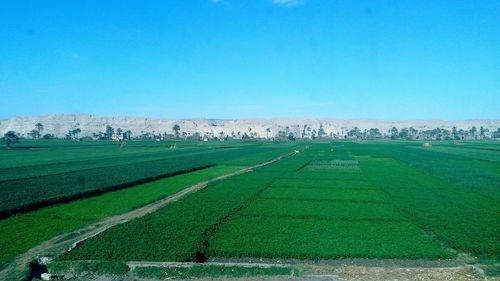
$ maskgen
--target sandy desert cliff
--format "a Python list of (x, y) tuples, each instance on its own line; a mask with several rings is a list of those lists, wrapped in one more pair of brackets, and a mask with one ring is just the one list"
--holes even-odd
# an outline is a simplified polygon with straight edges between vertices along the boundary
[(317, 132), (322, 126), (327, 134), (343, 135), (355, 126), (361, 129), (379, 128), (383, 134), (394, 126), (399, 129), (407, 127), (413, 127), (418, 130), (425, 130), (437, 128), (450, 129), (454, 127), (461, 129), (470, 129), (473, 125), (478, 128), (482, 126), (494, 132), (500, 125), (500, 120), (457, 120), (453, 121), (435, 120), (411, 120), (389, 121), (370, 119), (343, 119), (291, 118), (255, 119), (236, 119), (232, 120), (210, 119), (160, 119), (140, 117), (111, 117), (81, 114), (64, 114), (62, 115), (52, 115), (21, 117), (0, 120), (0, 131), (2, 135), (6, 132), (11, 130), (24, 135), (34, 129), (36, 123), (42, 123), (44, 127), (42, 134), (53, 134), (57, 137), (64, 137), (69, 131), (77, 128), (81, 129), (80, 136), (90, 136), (94, 133), (104, 132), (107, 124), (115, 128), (120, 128), (124, 131), (130, 130), (133, 136), (137, 136), (147, 132), (158, 134), (173, 134), (173, 125), (178, 124), (182, 131), (189, 135), (197, 132), (202, 135), (209, 134), (217, 136), (222, 132), (227, 135), (248, 134), (252, 134), (257, 137), (275, 136), (280, 130), (292, 132), (295, 136), (300, 137), (306, 126)]

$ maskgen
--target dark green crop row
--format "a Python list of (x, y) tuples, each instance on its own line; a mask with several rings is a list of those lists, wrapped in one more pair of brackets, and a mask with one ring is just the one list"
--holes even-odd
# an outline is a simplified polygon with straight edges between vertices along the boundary
[[(112, 160), (121, 158), (132, 159), (136, 156), (161, 156), (177, 154), (181, 151), (185, 152), (212, 149), (227, 146), (227, 144), (208, 142), (209, 143), (172, 142), (136, 141), (130, 141), (126, 143), (121, 143), (113, 141), (89, 141), (73, 142), (58, 140), (23, 140), (18, 144), (14, 145), (10, 150), (0, 146), (0, 171), (6, 169), (38, 166), (40, 168), (46, 165), (67, 163), (67, 169), (73, 169), (73, 166), (85, 165), (89, 161), (97, 160), (108, 163), (110, 158)], [(1, 173), (0, 180), (4, 180), (3, 175), (13, 176), (7, 174)], [(244, 146), (237, 143), (232, 143), (231, 146)], [(91, 165), (86, 168), (95, 167)], [(25, 176), (24, 173), (18, 176)], [(247, 143), (245, 146), (252, 145)]]
[[(162, 160), (174, 157), (191, 155), (196, 156), (196, 154), (203, 153), (210, 149), (204, 147), (177, 149), (174, 150), (162, 147), (162, 149), (154, 148), (145, 151), (131, 148), (127, 148), (121, 151), (117, 150), (113, 145), (108, 148), (116, 152), (111, 154), (94, 155), (93, 147), (89, 147), (81, 146), (82, 151), (88, 151), (90, 155), (81, 155), (72, 159), (66, 160), (61, 159), (60, 161), (53, 160), (48, 163), (21, 166), (17, 167), (12, 167), (0, 169), (0, 183), (11, 180), (14, 180), (54, 175), (88, 169), (102, 168), (119, 165), (134, 164), (140, 165), (140, 163), (158, 160)], [(37, 157), (28, 152), (23, 157)], [(56, 155), (63, 152), (57, 149), (52, 152)]]
[(194, 155), (190, 153), (177, 156), (172, 156), (165, 159), (148, 161), (139, 163), (123, 164), (114, 161), (112, 166), (88, 169), (36, 177), (0, 182), (0, 216), (5, 217), (21, 211), (31, 210), (41, 207), (102, 193), (107, 191), (114, 190), (163, 177), (191, 171), (248, 155), (257, 155), (268, 150), (259, 146), (238, 146), (234, 148), (208, 149)]
[[(4, 162), (0, 166), (0, 183), (6, 181), (34, 177), (38, 177), (90, 169), (130, 164), (140, 165), (149, 161), (162, 160), (182, 156), (189, 156), (196, 158), (198, 154), (202, 154), (212, 150), (229, 149), (253, 149), (255, 154), (235, 159), (228, 159), (224, 164), (234, 166), (238, 165), (243, 166), (250, 165), (256, 161), (261, 162), (280, 153), (285, 154), (294, 143), (283, 143), (279, 144), (267, 143), (260, 144), (256, 143), (204, 143), (196, 145), (191, 145), (181, 142), (175, 144), (160, 142), (149, 143), (143, 142), (131, 142), (121, 149), (117, 142), (89, 143), (85, 142), (68, 145), (54, 146), (53, 144), (40, 141), (47, 146), (35, 149), (22, 149), (0, 150), (0, 160)], [(32, 143), (36, 145), (37, 141)]]

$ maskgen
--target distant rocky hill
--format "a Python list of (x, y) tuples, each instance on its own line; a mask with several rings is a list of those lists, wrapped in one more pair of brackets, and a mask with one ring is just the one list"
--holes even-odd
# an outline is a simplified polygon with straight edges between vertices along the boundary
[(304, 118), (243, 119), (226, 120), (218, 119), (160, 119), (140, 117), (113, 117), (79, 114), (66, 114), (62, 115), (51, 115), (24, 117), (18, 117), (0, 120), (0, 131), (2, 135), (6, 132), (11, 130), (25, 136), (34, 129), (36, 123), (42, 123), (44, 128), (41, 134), (52, 134), (58, 137), (64, 137), (69, 131), (77, 128), (81, 129), (80, 136), (91, 136), (96, 133), (105, 131), (108, 124), (115, 129), (120, 128), (124, 131), (130, 130), (133, 136), (138, 136), (145, 133), (164, 134), (174, 134), (173, 126), (177, 124), (180, 128), (180, 133), (185, 132), (185, 136), (197, 132), (201, 135), (219, 136), (222, 132), (226, 135), (240, 136), (244, 134), (251, 135), (255, 137), (271, 137), (277, 135), (280, 130), (290, 132), (297, 137), (310, 136), (313, 131), (317, 132), (322, 128), (327, 135), (344, 136), (346, 132), (354, 127), (358, 127), (361, 131), (372, 128), (378, 128), (382, 133), (386, 133), (390, 128), (395, 127), (399, 129), (412, 127), (418, 130), (427, 130), (437, 128), (449, 129), (454, 128), (467, 130), (474, 126), (478, 128), (482, 126), (494, 132), (500, 126), (500, 120), (467, 120), (455, 121), (433, 120), (418, 120), (388, 121), (369, 119), (328, 119)]

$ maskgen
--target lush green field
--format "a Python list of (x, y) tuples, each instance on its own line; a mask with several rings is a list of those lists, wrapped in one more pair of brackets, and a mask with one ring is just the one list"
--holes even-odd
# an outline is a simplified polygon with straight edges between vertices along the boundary
[(220, 165), (193, 172), (166, 178), (120, 190), (108, 192), (101, 195), (46, 207), (33, 211), (16, 215), (0, 221), (0, 268), (12, 257), (25, 251), (38, 244), (59, 234), (64, 233), (100, 220), (112, 215), (121, 213), (160, 199), (177, 192), (196, 183), (239, 170), (243, 167), (238, 165), (254, 165), (294, 151), (290, 144), (269, 145), (273, 148), (266, 148), (267, 144), (262, 144), (265, 148), (261, 152), (250, 155), (243, 154), (243, 160), (239, 161), (238, 158), (227, 161), (221, 161)]
[[(88, 142), (32, 141), (10, 150), (0, 149), (1, 166), (0, 171), (0, 217), (5, 217), (20, 211), (32, 210), (37, 208), (99, 194), (108, 191), (115, 190), (163, 177), (191, 171), (234, 160), (234, 165), (243, 165), (254, 162), (257, 155), (262, 159), (267, 159), (269, 155), (275, 155), (278, 148), (284, 145), (265, 145), (254, 143), (201, 143), (181, 142), (172, 149), (172, 143), (140, 142), (131, 142), (125, 147), (120, 148), (119, 144), (115, 142)], [(243, 155), (250, 158), (242, 159)]]
[[(396, 208), (391, 199), (375, 186), (366, 180), (362, 170), (351, 163), (357, 163), (345, 147), (338, 147), (332, 151), (331, 145), (316, 144), (302, 155), (312, 160), (307, 165), (292, 173), (280, 176), (257, 197), (246, 205), (241, 211), (225, 224), (221, 226), (209, 242), (209, 255), (218, 257), (233, 256), (241, 257), (250, 256), (275, 258), (273, 257), (313, 259), (348, 258), (422, 258), (431, 259), (451, 257), (450, 253), (409, 221), (407, 217)], [(300, 190), (292, 195), (290, 190)], [(275, 190), (286, 190), (280, 194)], [(350, 163), (344, 166), (336, 163)], [(334, 163), (329, 166), (324, 163)], [(373, 198), (368, 196), (376, 194)]]
[(500, 156), (499, 145), (491, 142), (455, 144), (451, 142), (436, 143), (432, 148), (423, 148), (419, 142), (335, 142), (331, 143), (308, 143), (309, 148), (294, 156), (244, 175), (225, 180), (163, 208), (157, 212), (113, 228), (83, 243), (61, 258), (72, 260), (84, 259), (174, 261), (199, 261), (211, 257), (258, 257), (314, 259), (349, 258), (384, 258), (429, 259), (452, 258), (458, 253), (467, 253), (487, 259), (498, 259), (500, 252), (500, 206), (498, 200), (500, 185)]
[(217, 227), (227, 216), (236, 211), (248, 200), (277, 176), (273, 173), (262, 173), (254, 172), (235, 177), (212, 185), (195, 193), (190, 195), (182, 200), (170, 204), (156, 212), (146, 216), (112, 228), (98, 236), (85, 242), (82, 247), (78, 247), (67, 255), (66, 259), (107, 259), (130, 260), (144, 260), (163, 261), (167, 260), (182, 261), (192, 261), (203, 260), (206, 256), (206, 241)]
[(14, 256), (23, 252), (40, 243), (57, 235), (89, 224), (112, 215), (121, 213), (159, 199), (163, 198), (195, 183), (238, 170), (241, 167), (221, 166), (209, 168), (186, 174), (175, 176), (117, 191), (109, 192), (99, 196), (79, 200), (64, 204), (60, 204), (44, 208), (31, 212), (20, 214), (0, 221), (0, 265)]
[(457, 155), (455, 147), (451, 147), (452, 153), (444, 153), (449, 146), (437, 147), (438, 149), (423, 150), (419, 147), (412, 145), (402, 145), (391, 147), (384, 145), (372, 144), (370, 145), (353, 145), (353, 151), (359, 146), (369, 150), (372, 157), (359, 157), (360, 166), (367, 178), (389, 195), (397, 207), (408, 215), (411, 220), (418, 226), (434, 236), (448, 247), (461, 251), (498, 259), (500, 254), (500, 207), (498, 195), (500, 191), (500, 173), (491, 172), (483, 166), (500, 168), (500, 151), (489, 151), (498, 156), (495, 161), (481, 157), (472, 159), (471, 154)]
[[(235, 257), (321, 259), (350, 258), (369, 258), (432, 259), (453, 258), (458, 253), (467, 253), (485, 259), (498, 260), (500, 253), (500, 197), (500, 145), (494, 142), (434, 143), (433, 147), (423, 147), (419, 142), (356, 142), (341, 141), (329, 143), (204, 143), (179, 142), (173, 150), (170, 145), (146, 142), (131, 143), (128, 147), (120, 149), (113, 143), (81, 144), (88, 153), (83, 153), (71, 143), (48, 143), (55, 151), (66, 150), (60, 160), (50, 153), (27, 149), (0, 152), (1, 158), (11, 152), (17, 154), (28, 153), (25, 158), (17, 158), (9, 165), (2, 163), (2, 171), (19, 168), (32, 174), (6, 175), (2, 183), (48, 178), (98, 169), (106, 176), (112, 171), (123, 171), (116, 167), (135, 166), (128, 173), (130, 177), (143, 176), (147, 166), (170, 161), (174, 168), (183, 167), (181, 159), (188, 165), (213, 164), (213, 167), (101, 194), (16, 215), (0, 221), (0, 264), (47, 239), (162, 198), (193, 184), (286, 154), (300, 148), (300, 153), (254, 171), (215, 183), (144, 217), (111, 228), (60, 257), (61, 260), (96, 260), (113, 261), (134, 260), (157, 261), (203, 261), (210, 257), (225, 258)], [(47, 167), (60, 165), (60, 170), (42, 169), (36, 172), (34, 167)], [(36, 162), (30, 152), (36, 152), (40, 159)], [(165, 270), (154, 274), (172, 274)], [(100, 152), (92, 156), (94, 149)]]

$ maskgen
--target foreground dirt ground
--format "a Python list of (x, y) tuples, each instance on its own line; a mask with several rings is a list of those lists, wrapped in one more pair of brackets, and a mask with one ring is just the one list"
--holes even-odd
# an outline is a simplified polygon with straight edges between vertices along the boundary
[[(285, 278), (283, 277), (271, 277), (228, 279), (221, 280), (331, 280), (350, 281), (391, 280), (395, 281), (408, 280), (483, 280), (500, 281), (500, 276), (494, 277), (485, 275), (483, 270), (485, 266), (478, 263), (476, 258), (466, 254), (459, 254), (455, 259), (449, 260), (413, 260), (391, 259), (380, 260), (374, 259), (345, 259), (314, 261), (304, 262), (300, 260), (288, 259), (283, 259), (279, 260), (269, 259), (233, 258), (227, 259), (213, 258), (209, 261), (220, 262), (238, 262), (278, 264), (285, 264), (299, 269), (301, 276)], [(205, 280), (216, 280), (214, 279), (202, 279)]]
[[(469, 265), (453, 267), (390, 267), (364, 266), (314, 265), (303, 264), (295, 266), (301, 271), (301, 277), (291, 276), (267, 277), (263, 276), (255, 277), (231, 278), (224, 277), (191, 279), (178, 279), (176, 280), (211, 281), (216, 280), (227, 281), (231, 280), (238, 281), (257, 281), (261, 280), (270, 281), (277, 281), (284, 280), (297, 281), (301, 280), (308, 281), (378, 281), (382, 280), (399, 281), (425, 281), (429, 280), (458, 281), (477, 281), (481, 280), (492, 281), (500, 281), (500, 277), (489, 277), (484, 275), (479, 269)], [(158, 279), (138, 279), (131, 277), (91, 276), (81, 276), (78, 278), (66, 278), (57, 280), (82, 280), (105, 281), (130, 281), (135, 280), (152, 281)], [(172, 278), (166, 278), (160, 280), (172, 280)]]
[(318, 275), (308, 277), (307, 273), (305, 272), (303, 280), (498, 280), (500, 279), (489, 278), (489, 279), (472, 267), (468, 266), (462, 267), (440, 268), (399, 268), (351, 266), (345, 267), (337, 267), (317, 269), (311, 268), (311, 272), (319, 271), (320, 272), (328, 271), (330, 276), (326, 276), (323, 278)]
[(242, 278), (216, 278), (194, 279), (195, 280), (229, 280), (250, 281), (265, 280), (269, 281), (288, 280), (323, 281), (378, 281), (382, 280), (401, 281), (405, 280), (412, 281), (442, 280), (451, 281), (464, 281), (489, 280), (493, 281), (500, 280), (500, 277), (487, 277), (480, 273), (470, 266), (463, 267), (443, 268), (395, 268), (373, 267), (354, 266), (340, 267), (322, 267), (311, 267), (307, 269), (303, 269), (303, 275), (300, 277), (264, 277)]

